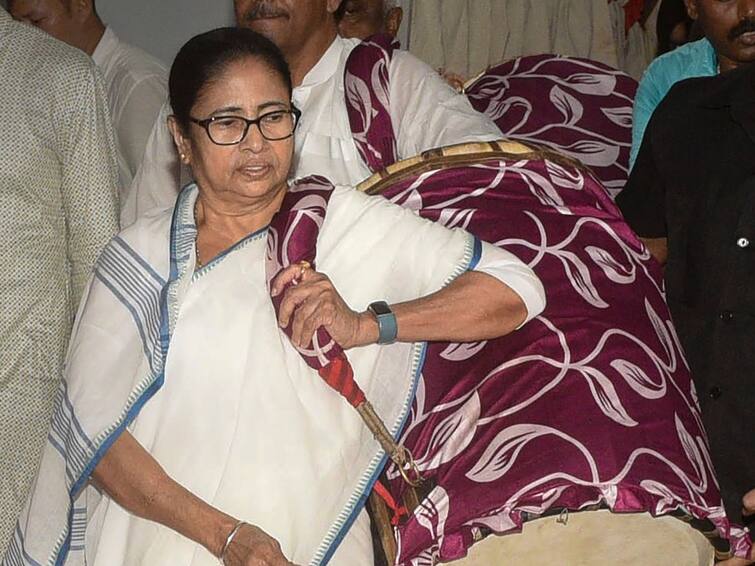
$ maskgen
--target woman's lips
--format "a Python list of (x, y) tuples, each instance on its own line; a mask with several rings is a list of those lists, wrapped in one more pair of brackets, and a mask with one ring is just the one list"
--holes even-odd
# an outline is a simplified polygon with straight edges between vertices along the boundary
[(265, 163), (259, 163), (257, 164), (250, 164), (242, 166), (238, 169), (241, 174), (248, 178), (256, 179), (266, 177), (272, 169), (272, 165)]

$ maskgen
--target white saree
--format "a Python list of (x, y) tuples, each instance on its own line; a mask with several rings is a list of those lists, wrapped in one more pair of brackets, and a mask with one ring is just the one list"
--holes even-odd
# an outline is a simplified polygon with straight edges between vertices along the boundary
[[(87, 483), (92, 469), (125, 426), (174, 478), (218, 509), (263, 528), (280, 542), (286, 556), (298, 564), (363, 564), (372, 560), (368, 526), (346, 536), (386, 458), (354, 410), (307, 366), (278, 327), (265, 282), (266, 229), (249, 237), (209, 264), (195, 272), (195, 226), (192, 212), (197, 188), (193, 184), (182, 191), (174, 210), (147, 215), (112, 241), (101, 257), (81, 308), (69, 351), (66, 379), (61, 388), (39, 475), (3, 564), (134, 565), (208, 566), (217, 562), (204, 548), (163, 527), (131, 516)], [(335, 189), (318, 240), (318, 269), (328, 275), (351, 308), (362, 310), (373, 300), (405, 301), (434, 292), (472, 266), (479, 256), (480, 243), (464, 231), (447, 229), (385, 201), (344, 187)], [(355, 348), (348, 352), (357, 380), (396, 437), (408, 415), (425, 347), (423, 343)], [(534, 275), (512, 255), (508, 284), (524, 297), (532, 296)]]

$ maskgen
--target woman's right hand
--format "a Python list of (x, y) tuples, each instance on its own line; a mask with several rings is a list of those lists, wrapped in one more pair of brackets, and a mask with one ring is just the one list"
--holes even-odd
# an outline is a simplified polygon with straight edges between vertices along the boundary
[(277, 541), (259, 528), (249, 524), (243, 524), (229, 545), (223, 558), (226, 566), (296, 566), (285, 558)]

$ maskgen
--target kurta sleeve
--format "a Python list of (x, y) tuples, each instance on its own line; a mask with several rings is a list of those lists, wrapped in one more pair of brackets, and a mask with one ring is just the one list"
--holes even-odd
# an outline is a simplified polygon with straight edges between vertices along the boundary
[(117, 167), (112, 129), (102, 81), (95, 68), (91, 67), (78, 83), (79, 87), (64, 107), (68, 110), (62, 121), (63, 132), (61, 157), (62, 175), (61, 191), (67, 232), (67, 252), (74, 305), (78, 304), (95, 262), (100, 252), (118, 229)]
[(433, 69), (407, 52), (395, 51), (390, 69), (390, 82), (391, 118), (396, 135), (399, 158), (404, 159), (433, 148), (459, 143), (496, 140), (502, 137), (500, 130), (488, 117), (474, 110), (465, 96), (454, 91)]
[(144, 154), (145, 148), (153, 126), (167, 97), (167, 85), (164, 78), (156, 75), (151, 75), (143, 78), (136, 83), (128, 94), (115, 127), (121, 151), (132, 177), (136, 174)]
[(172, 207), (181, 188), (182, 168), (174, 143), (167, 125), (167, 119), (173, 112), (168, 100), (164, 101), (153, 124), (138, 168), (131, 185), (123, 196), (121, 215), (121, 224), (124, 228), (134, 223), (139, 216), (152, 209)]
[(616, 202), (623, 214), (627, 222), (640, 237), (655, 238), (666, 237), (665, 204), (665, 183), (655, 161), (653, 145), (653, 126), (654, 120), (651, 120), (639, 151), (638, 157), (626, 186), (618, 196)]
[(505, 250), (486, 242), (481, 242), (481, 252), (479, 261), (472, 267), (473, 271), (482, 272), (495, 278), (512, 289), (523, 301), (527, 310), (527, 316), (522, 325), (536, 317), (544, 310), (546, 303), (546, 295), (542, 284), (534, 271), (513, 254)]
[(331, 200), (318, 243), (318, 252), (324, 251), (328, 261), (319, 265), (328, 274), (332, 264), (339, 263), (338, 272), (369, 274), (370, 279), (381, 283), (382, 296), (360, 295), (364, 289), (355, 289), (346, 281), (334, 281), (338, 289), (350, 289), (344, 297), (352, 307), (362, 310), (372, 301), (382, 299), (391, 303), (412, 300), (435, 292), (465, 271), (474, 270), (489, 274), (508, 286), (521, 298), (528, 310), (527, 320), (537, 316), (545, 306), (545, 296), (541, 282), (532, 269), (511, 253), (480, 241), (464, 230), (458, 228), (450, 229), (437, 222), (420, 217), (416, 212), (392, 203), (380, 196), (368, 196), (346, 187), (338, 187)]

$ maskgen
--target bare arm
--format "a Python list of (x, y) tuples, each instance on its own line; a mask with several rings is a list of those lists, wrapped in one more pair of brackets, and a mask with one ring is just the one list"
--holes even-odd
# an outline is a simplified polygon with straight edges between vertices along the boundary
[[(527, 310), (523, 301), (511, 288), (487, 274), (471, 271), (463, 274), (446, 287), (428, 296), (408, 302), (397, 304), (392, 307), (396, 315), (399, 330), (398, 339), (405, 342), (424, 341), (475, 341), (495, 338), (510, 333), (525, 321)], [(370, 321), (369, 328), (374, 330), (374, 343), (377, 339), (377, 325), (373, 316), (368, 315), (366, 319)]]
[[(202, 545), (215, 556), (220, 556), (228, 536), (238, 521), (232, 517), (214, 508), (191, 493), (169, 477), (155, 459), (126, 430), (113, 444), (96, 467), (92, 475), (94, 482), (124, 509), (137, 516), (163, 525)], [(282, 556), (278, 543), (259, 529), (246, 524), (239, 532), (230, 546), (226, 555), (226, 564), (233, 566), (259, 565), (264, 566), (290, 566), (289, 562)]]
[(97, 485), (129, 512), (139, 517), (162, 524), (197, 542), (218, 557), (227, 536), (236, 524), (234, 519), (216, 510), (171, 479), (152, 456), (138, 443), (130, 433), (124, 431), (109, 449), (95, 469), (92, 476)]
[(641, 239), (648, 249), (653, 257), (662, 265), (665, 265), (668, 257), (667, 238), (641, 238)]
[[(493, 338), (506, 334), (517, 328), (526, 318), (527, 310), (521, 298), (507, 285), (484, 273), (466, 272), (446, 287), (428, 296), (391, 306), (397, 318), (399, 340), (404, 342), (423, 341), (474, 341)], [(293, 343), (300, 346), (308, 344), (317, 328), (324, 326), (341, 346), (346, 348), (375, 343), (378, 338), (378, 326), (373, 316), (368, 312), (356, 313), (348, 307), (325, 275), (306, 269), (298, 285), (288, 288), (279, 313), (279, 323), (285, 328), (293, 318)], [(273, 286), (273, 295), (280, 293), (288, 282), (299, 277), (301, 268), (295, 264), (280, 273)]]

